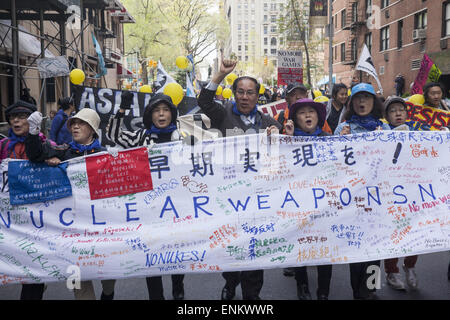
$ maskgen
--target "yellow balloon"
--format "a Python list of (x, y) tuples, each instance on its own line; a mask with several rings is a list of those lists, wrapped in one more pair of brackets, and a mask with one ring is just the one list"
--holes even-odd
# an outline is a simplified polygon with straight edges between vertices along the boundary
[(330, 100), (326, 97), (324, 96), (320, 96), (314, 99), (315, 102), (326, 102)]
[(348, 96), (351, 96), (351, 89), (348, 89), (348, 93), (347, 91)]
[(84, 72), (80, 69), (75, 69), (70, 72), (70, 80), (72, 84), (78, 85), (84, 82), (85, 78), (85, 76)]
[(233, 73), (229, 73), (231, 74), (227, 75), (225, 79), (227, 84), (229, 85), (233, 85), (234, 81), (239, 77), (235, 74)]
[(223, 90), (222, 86), (219, 85), (216, 91), (216, 95), (219, 96), (222, 94)]
[(408, 101), (414, 104), (415, 105), (423, 105), (425, 103), (425, 99), (423, 95), (421, 94), (415, 94), (410, 97), (409, 97)]
[(232, 94), (232, 90), (228, 88), (225, 88), (222, 92), (222, 96), (226, 99), (227, 99), (231, 98)]
[(322, 96), (322, 92), (319, 90), (314, 90), (314, 94), (315, 98)]
[(183, 99), (184, 95), (183, 88), (177, 83), (168, 83), (164, 88), (163, 93), (166, 95), (170, 96), (174, 105), (178, 106), (178, 105)]
[(265, 92), (265, 88), (264, 84), (260, 84), (260, 87), (259, 94), (264, 94)]
[(144, 93), (152, 93), (152, 87), (151, 89), (150, 85), (144, 85), (140, 88), (139, 92)]
[(185, 69), (187, 68), (189, 64), (189, 60), (184, 56), (178, 56), (176, 59), (176, 63), (177, 67), (181, 69)]

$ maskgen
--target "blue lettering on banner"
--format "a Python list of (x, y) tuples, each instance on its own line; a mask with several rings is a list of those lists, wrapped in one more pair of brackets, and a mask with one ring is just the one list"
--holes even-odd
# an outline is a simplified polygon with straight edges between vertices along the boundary
[(436, 198), (433, 191), (432, 186), (433, 185), (429, 184), (430, 190), (430, 192), (429, 192), (423, 187), (419, 184), (418, 184), (421, 196), (423, 202), (425, 202), (424, 195), (423, 197), (423, 192), (421, 191), (425, 191), (425, 193), (432, 197), (433, 200), (436, 200)]
[(404, 187), (400, 185), (398, 185), (393, 188), (393, 194), (397, 196), (400, 196), (404, 198), (404, 201), (403, 202), (395, 201), (394, 200), (394, 204), (406, 204), (408, 200), (406, 196), (404, 194), (398, 193), (396, 191), (397, 188), (401, 188), (403, 191)]
[(71, 184), (66, 172), (68, 164), (66, 163), (61, 164), (57, 167), (51, 167), (44, 163), (34, 163), (27, 161), (10, 161), (8, 164), (8, 176), (10, 188), (10, 204), (15, 205), (29, 204), (59, 199), (71, 196), (72, 194)]
[(245, 211), (247, 207), (247, 205), (251, 197), (247, 197), (245, 204), (243, 205), (240, 200), (237, 200), (237, 205), (234, 204), (232, 199), (229, 198), (228, 200), (229, 202), (235, 210), (237, 212), (239, 212), (239, 207), (242, 207), (242, 210)]
[(131, 209), (128, 207), (132, 205), (136, 206), (138, 204), (136, 203), (125, 203), (126, 208), (127, 212), (127, 220), (126, 220), (127, 222), (132, 221), (137, 221), (141, 219), (137, 218), (131, 218), (130, 216), (130, 212), (134, 212), (138, 211), (135, 209)]
[(298, 209), (299, 207), (299, 205), (295, 200), (290, 192), (291, 191), (287, 191), (285, 198), (281, 207), (282, 208), (284, 208), (284, 205), (289, 201), (293, 201)]
[[(317, 200), (319, 199), (323, 199), (325, 195), (325, 193), (324, 189), (320, 188), (313, 188), (312, 190), (313, 192), (315, 204), (315, 209), (319, 208), (318, 207), (318, 204)], [(316, 191), (316, 190), (320, 190), (322, 193), (322, 195), (318, 197), (317, 198)]]
[[(196, 218), (198, 218), (198, 209), (199, 209), (208, 215), (212, 216), (213, 214), (207, 211), (200, 206), (206, 205), (209, 201), (209, 197), (205, 196), (199, 196), (193, 198), (194, 203), (195, 217)], [(198, 199), (205, 199), (206, 201), (202, 203), (200, 203), (199, 204)]]
[[(164, 217), (163, 216), (165, 211), (174, 211), (176, 218), (179, 218), (179, 216), (174, 206), (170, 197), (171, 196), (167, 196), (163, 207), (161, 211), (160, 218)], [(170, 208), (166, 208), (168, 204), (170, 204)]]
[(67, 223), (63, 220), (63, 214), (67, 211), (72, 211), (72, 209), (70, 208), (66, 208), (64, 209), (63, 209), (60, 213), (59, 217), (60, 221), (61, 224), (65, 226), (71, 226), (69, 225), (73, 224), (73, 219), (71, 222)]
[(185, 262), (190, 262), (190, 261), (194, 262), (203, 261), (206, 254), (206, 249), (201, 252), (195, 250), (189, 251), (180, 251), (167, 251), (163, 253), (146, 253), (146, 262), (145, 267), (151, 267), (155, 265), (178, 264)]
[(91, 209), (92, 215), (93, 225), (104, 225), (107, 223), (105, 222), (96, 222), (95, 215), (95, 205), (91, 205)]

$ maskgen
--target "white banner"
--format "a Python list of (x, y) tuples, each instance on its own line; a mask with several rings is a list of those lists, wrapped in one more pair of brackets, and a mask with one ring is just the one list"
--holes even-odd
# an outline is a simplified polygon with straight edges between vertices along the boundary
[[(326, 137), (303, 139), (299, 137), (277, 136), (269, 139), (263, 135), (238, 136), (201, 143), (193, 147), (183, 145), (178, 142), (154, 146), (148, 153), (153, 190), (111, 198), (91, 200), (86, 163), (92, 159), (70, 161), (67, 171), (73, 193), (71, 197), (36, 204), (13, 206), (9, 203), (7, 174), (4, 170), (0, 206), (0, 283), (66, 281), (75, 266), (80, 268), (82, 279), (114, 279), (178, 273), (234, 271), (328, 264), (342, 264), (450, 250), (450, 133), (377, 131), (369, 133), (336, 137)], [(116, 174), (122, 177), (110, 182), (136, 188), (128, 175), (119, 170)], [(129, 150), (117, 157), (121, 169), (134, 166), (128, 159)], [(115, 191), (110, 189), (106, 181), (104, 192)]]

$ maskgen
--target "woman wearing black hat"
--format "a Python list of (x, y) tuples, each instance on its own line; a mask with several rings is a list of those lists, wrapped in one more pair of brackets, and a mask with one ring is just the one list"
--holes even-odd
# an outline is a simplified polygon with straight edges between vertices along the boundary
[[(159, 93), (152, 97), (144, 112), (143, 121), (145, 128), (139, 129), (135, 131), (126, 131), (121, 129), (126, 110), (131, 108), (133, 98), (133, 94), (127, 90), (122, 93), (122, 101), (119, 110), (115, 116), (110, 118), (106, 137), (123, 148), (130, 148), (140, 146), (149, 146), (154, 143), (163, 143), (182, 139), (178, 131), (176, 123), (178, 113), (176, 107), (169, 96)], [(146, 277), (148, 291), (150, 300), (164, 300), (162, 278), (161, 276)], [(184, 300), (184, 287), (183, 283), (184, 275), (172, 275), (172, 293), (175, 300)]]
[[(25, 149), (25, 140), (29, 130), (29, 124), (27, 120), (28, 116), (37, 110), (35, 105), (21, 100), (20, 100), (7, 108), (5, 112), (7, 121), (11, 127), (8, 132), (8, 136), (0, 141), (0, 162), (7, 158), (14, 159), (22, 159), (27, 160), (28, 158)], [(23, 284), (20, 299), (23, 300), (42, 300), (45, 284), (42, 283), (38, 284)], [(48, 139), (41, 133), (39, 133), (39, 138), (41, 142), (45, 142)]]
[[(322, 130), (326, 116), (326, 109), (324, 104), (315, 102), (311, 99), (301, 99), (292, 105), (289, 115), (289, 119), (286, 124), (286, 134), (296, 136), (330, 136), (330, 134)], [(332, 272), (332, 265), (321, 265), (316, 267), (318, 268), (318, 279), (317, 300), (328, 300), (329, 290)], [(310, 300), (311, 296), (309, 291), (307, 271), (306, 266), (304, 267), (298, 267), (294, 268), (295, 272), (295, 277), (297, 284), (297, 295), (300, 300)]]

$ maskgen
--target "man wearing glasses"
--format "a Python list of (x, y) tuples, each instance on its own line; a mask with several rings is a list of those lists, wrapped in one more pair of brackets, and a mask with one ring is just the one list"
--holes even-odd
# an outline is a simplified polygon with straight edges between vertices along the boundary
[(211, 119), (211, 127), (220, 130), (223, 137), (236, 135), (249, 134), (264, 132), (266, 128), (270, 128), (274, 125), (277, 129), (281, 129), (281, 125), (272, 118), (258, 111), (257, 107), (260, 85), (257, 80), (251, 77), (244, 76), (237, 79), (233, 82), (232, 90), (235, 97), (235, 101), (226, 101), (223, 106), (215, 102), (214, 98), (217, 88), (227, 75), (233, 71), (237, 62), (230, 60), (222, 60), (219, 72), (213, 75), (211, 81), (201, 92), (198, 99), (198, 103), (203, 112)]
[[(259, 95), (260, 85), (255, 78), (243, 76), (234, 81), (232, 89), (235, 97), (235, 101), (226, 101), (223, 106), (214, 101), (214, 96), (218, 86), (224, 80), (227, 75), (233, 71), (236, 65), (236, 61), (224, 60), (221, 63), (219, 72), (213, 75), (211, 81), (201, 92), (198, 99), (198, 104), (202, 110), (211, 119), (211, 127), (220, 130), (223, 137), (230, 136), (248, 134), (253, 134), (263, 132), (267, 129), (276, 131), (281, 129), (281, 125), (274, 119), (257, 110), (257, 103)], [(241, 283), (242, 293), (243, 300), (260, 300), (259, 294), (263, 284), (263, 270), (252, 270), (250, 271), (225, 272), (222, 274), (226, 281), (221, 296), (221, 300), (230, 300), (234, 299), (236, 287)]]

